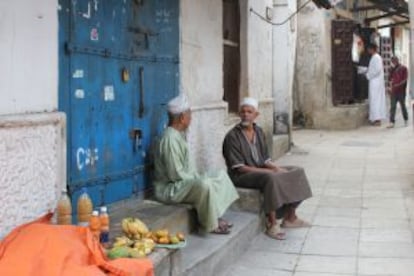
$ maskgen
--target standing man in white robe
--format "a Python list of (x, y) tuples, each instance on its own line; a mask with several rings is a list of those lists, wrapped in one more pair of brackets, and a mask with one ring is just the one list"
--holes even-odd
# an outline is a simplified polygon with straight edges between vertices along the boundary
[(377, 126), (381, 126), (381, 120), (386, 119), (386, 106), (385, 85), (383, 63), (381, 56), (377, 52), (377, 46), (373, 44), (368, 46), (368, 52), (371, 56), (366, 76), (369, 82), (369, 120), (373, 125)]

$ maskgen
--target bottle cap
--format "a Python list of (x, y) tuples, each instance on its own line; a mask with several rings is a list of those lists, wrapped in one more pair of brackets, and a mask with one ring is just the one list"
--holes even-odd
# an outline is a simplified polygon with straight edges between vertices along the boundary
[(101, 208), (100, 206), (100, 212), (102, 213), (106, 213), (107, 211), (107, 207), (106, 206), (102, 206)]
[(95, 210), (92, 212), (92, 216), (98, 216), (99, 214), (99, 212)]

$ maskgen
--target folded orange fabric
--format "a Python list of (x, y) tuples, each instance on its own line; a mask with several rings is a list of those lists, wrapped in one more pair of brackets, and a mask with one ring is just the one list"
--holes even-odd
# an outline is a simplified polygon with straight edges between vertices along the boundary
[(53, 214), (48, 214), (37, 220), (19, 227), (14, 230), (0, 242), (0, 275), (26, 276), (49, 276), (56, 276), (60, 275), (65, 276), (100, 276), (104, 275), (119, 276), (154, 276), (153, 263), (148, 259), (119, 259), (111, 261), (107, 259), (98, 241), (94, 238), (88, 228), (69, 225), (53, 225), (49, 223)]

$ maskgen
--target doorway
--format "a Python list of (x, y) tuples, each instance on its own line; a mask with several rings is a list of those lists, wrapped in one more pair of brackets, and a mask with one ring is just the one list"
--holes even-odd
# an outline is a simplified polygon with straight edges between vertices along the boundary
[(177, 94), (178, 90), (179, 13), (178, 0), (141, 1), (133, 0), (79, 1), (59, 0), (59, 109), (67, 114), (67, 175), (68, 190), (75, 200), (83, 187), (87, 187), (95, 205), (99, 206), (135, 196), (143, 195), (150, 188), (148, 175), (151, 164), (150, 146), (155, 137), (162, 132), (166, 119), (166, 102)]
[(224, 57), (223, 66), (223, 89), (224, 91), (223, 100), (228, 103), (229, 112), (238, 112), (240, 97), (240, 23), (240, 15), (239, 0), (223, 0), (223, 53)]

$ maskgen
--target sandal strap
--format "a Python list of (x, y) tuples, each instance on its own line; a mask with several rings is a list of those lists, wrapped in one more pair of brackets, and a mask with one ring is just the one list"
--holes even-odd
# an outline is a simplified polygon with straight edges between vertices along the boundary
[(266, 234), (270, 237), (279, 240), (284, 240), (285, 238), (285, 232), (281, 229), (279, 225), (273, 225), (273, 226), (267, 229)]

